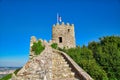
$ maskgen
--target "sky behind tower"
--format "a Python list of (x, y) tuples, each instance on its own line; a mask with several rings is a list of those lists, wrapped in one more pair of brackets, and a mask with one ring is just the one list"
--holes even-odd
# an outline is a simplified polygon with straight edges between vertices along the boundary
[(0, 66), (21, 66), (25, 64), (27, 62), (29, 54), (30, 37), (34, 35), (35, 36), (39, 39), (39, 38), (46, 39), (47, 41), (51, 40), (52, 32), (52, 25), (57, 23), (57, 13), (59, 13), (62, 19), (62, 20), (65, 24), (68, 22), (75, 25), (76, 44), (82, 46), (83, 44), (87, 45), (88, 43), (89, 42), (94, 41), (98, 41), (98, 38), (103, 37), (101, 36), (118, 35), (120, 36), (120, 0), (0, 0)]

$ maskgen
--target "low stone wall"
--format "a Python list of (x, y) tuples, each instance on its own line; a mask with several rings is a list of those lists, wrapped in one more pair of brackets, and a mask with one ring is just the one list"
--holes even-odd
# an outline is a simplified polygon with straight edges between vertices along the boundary
[(53, 51), (60, 53), (64, 58), (72, 69), (75, 73), (77, 76), (77, 78), (78, 76), (80, 80), (93, 80), (90, 76), (89, 74), (88, 74), (80, 67), (71, 59), (73, 58), (71, 58), (65, 53), (64, 52), (53, 49)]

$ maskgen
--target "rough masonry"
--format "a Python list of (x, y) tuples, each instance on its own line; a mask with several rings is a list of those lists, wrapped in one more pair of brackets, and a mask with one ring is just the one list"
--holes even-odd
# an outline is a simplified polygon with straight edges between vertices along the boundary
[(65, 48), (63, 47), (68, 48), (72, 48), (76, 47), (75, 40), (75, 35), (74, 28), (74, 24), (69, 25), (71, 24), (68, 23), (66, 24), (65, 25), (63, 21), (62, 24), (57, 23), (56, 25), (54, 24), (52, 28), (52, 41), (53, 43), (57, 43), (60, 48)]

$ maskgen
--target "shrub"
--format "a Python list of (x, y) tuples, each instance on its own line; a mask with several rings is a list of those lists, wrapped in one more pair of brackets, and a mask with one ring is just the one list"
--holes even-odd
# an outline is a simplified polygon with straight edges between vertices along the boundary
[(33, 44), (32, 49), (32, 51), (36, 52), (35, 53), (35, 55), (39, 55), (44, 49), (46, 47), (43, 46), (41, 41), (37, 41), (39, 42)]
[(59, 48), (58, 47), (58, 44), (57, 43), (53, 43), (52, 45), (51, 43), (51, 47), (55, 49)]
[(19, 72), (21, 68), (17, 69), (14, 71), (15, 76), (18, 72), (18, 70)]

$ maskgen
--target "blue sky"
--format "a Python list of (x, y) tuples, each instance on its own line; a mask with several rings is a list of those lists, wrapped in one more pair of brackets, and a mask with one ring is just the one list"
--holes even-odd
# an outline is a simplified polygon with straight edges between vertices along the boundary
[(83, 44), (87, 45), (89, 41), (98, 41), (98, 37), (99, 38), (103, 36), (114, 35), (119, 35), (120, 37), (120, 0), (0, 0), (0, 66), (21, 66), (25, 64), (28, 60), (29, 50), (30, 41), (30, 37), (33, 35), (37, 37), (38, 39), (40, 38), (44, 39), (49, 40), (51, 39), (52, 25), (56, 23), (56, 16), (58, 12), (62, 16), (62, 21), (66, 23), (68, 22), (71, 24), (73, 23), (75, 26), (75, 28), (76, 44), (82, 46)]

